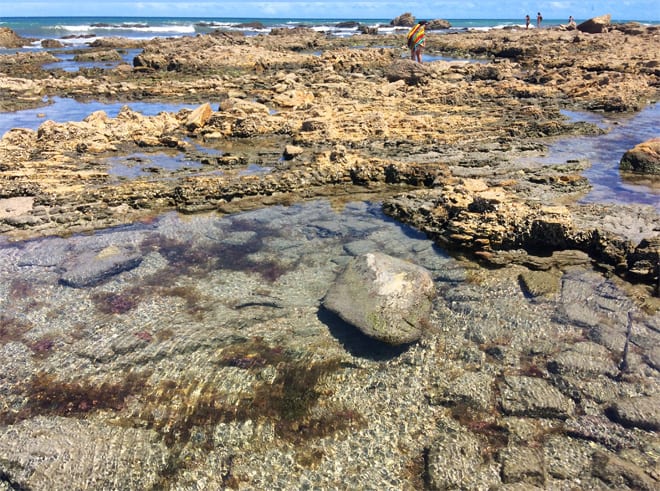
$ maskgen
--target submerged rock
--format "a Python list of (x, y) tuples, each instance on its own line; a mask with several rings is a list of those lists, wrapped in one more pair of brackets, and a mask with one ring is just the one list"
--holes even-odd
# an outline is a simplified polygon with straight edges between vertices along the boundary
[(81, 288), (96, 285), (101, 283), (107, 279), (122, 272), (130, 270), (138, 266), (142, 260), (142, 256), (134, 250), (113, 246), (109, 246), (99, 252), (95, 251), (85, 252), (67, 262), (64, 266), (65, 270), (60, 279), (61, 284), (75, 288)]
[(323, 300), (323, 306), (374, 339), (395, 345), (414, 342), (420, 338), (425, 325), (429, 322), (434, 286), (430, 273), (423, 267), (377, 252), (356, 257), (349, 263), (330, 288)]
[(611, 23), (611, 14), (606, 14), (606, 15), (595, 17), (581, 23), (577, 27), (578, 30), (582, 32), (593, 34), (605, 32)]
[(555, 418), (564, 419), (573, 413), (575, 405), (572, 400), (565, 396), (556, 388), (543, 379), (523, 376), (506, 376), (499, 386), (501, 394), (501, 404), (504, 414), (529, 417)]
[(18, 48), (24, 46), (29, 43), (29, 40), (23, 38), (17, 35), (14, 31), (9, 28), (5, 27), (0, 27), (0, 47), (9, 48)]
[(110, 426), (96, 422), (60, 417), (39, 417), (2, 428), (0, 435), (0, 465), (2, 481), (9, 480), (12, 489), (149, 489), (156, 485), (167, 462), (167, 450), (156, 431)]
[(607, 412), (609, 417), (616, 422), (626, 427), (635, 427), (645, 429), (651, 431), (656, 431), (660, 430), (660, 413), (658, 409), (660, 406), (660, 395), (653, 395), (655, 396), (629, 398), (617, 400), (609, 407)]
[(484, 442), (471, 432), (462, 430), (447, 429), (435, 441), (429, 450), (427, 467), (429, 476), (429, 482), (431, 489), (437, 490), (450, 489), (486, 489), (501, 484), (498, 474), (499, 470), (497, 465), (491, 462), (487, 462), (482, 456), (482, 450), (485, 446)]

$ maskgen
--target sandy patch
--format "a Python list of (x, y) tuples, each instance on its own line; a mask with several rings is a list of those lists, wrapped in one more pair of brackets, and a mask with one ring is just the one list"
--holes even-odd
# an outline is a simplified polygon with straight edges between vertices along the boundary
[(11, 197), (13, 198), (0, 199), (0, 219), (11, 217), (19, 216), (32, 210), (34, 202), (34, 197)]

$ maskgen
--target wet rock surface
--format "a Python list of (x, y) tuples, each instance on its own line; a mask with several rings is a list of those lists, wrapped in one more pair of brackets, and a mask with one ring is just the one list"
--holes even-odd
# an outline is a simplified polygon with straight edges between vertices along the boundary
[(353, 325), (365, 334), (377, 340), (394, 345), (406, 344), (416, 341), (421, 337), (424, 327), (428, 325), (434, 293), (433, 279), (428, 271), (420, 267), (380, 253), (375, 252), (354, 258), (346, 267), (331, 286), (323, 301), (323, 306)]
[(660, 174), (660, 138), (654, 138), (654, 139), (641, 143), (625, 153), (622, 158), (620, 164), (620, 169), (647, 174)]
[(61, 276), (59, 281), (63, 284), (74, 288), (79, 288), (86, 287), (98, 284), (113, 276), (137, 267), (142, 260), (142, 256), (135, 251), (128, 248), (123, 249), (116, 246), (111, 246), (97, 252), (93, 252), (85, 251), (72, 258), (63, 264), (64, 271)]
[[(550, 167), (518, 163), (519, 155), (542, 155), (549, 137), (600, 133), (595, 125), (569, 123), (560, 108), (631, 111), (658, 97), (657, 29), (611, 25), (603, 33), (498, 31), (428, 36), (427, 52), (482, 59), (482, 64), (437, 61), (413, 68), (399, 61), (404, 37), (362, 36), (354, 40), (329, 39), (309, 29), (251, 38), (227, 33), (145, 43), (132, 66), (67, 73), (39, 68), (54, 58), (49, 52), (0, 55), (0, 99), (5, 110), (41, 106), (46, 95), (117, 101), (172, 101), (194, 103), (200, 108), (147, 117), (127, 108), (113, 118), (101, 112), (65, 124), (45, 120), (37, 130), (13, 129), (0, 139), (0, 273), (6, 281), (0, 282), (0, 487), (67, 489), (101, 483), (106, 487), (138, 489), (345, 488), (347, 476), (356, 476), (363, 488), (429, 489), (657, 489), (660, 321), (657, 302), (658, 210), (651, 206), (582, 204), (578, 200), (589, 187), (582, 162)], [(428, 324), (413, 345), (384, 347), (322, 311), (322, 298), (353, 257), (377, 251), (428, 269), (436, 289)], [(193, 160), (197, 165), (153, 169), (140, 177), (120, 178), (113, 173), (113, 156), (139, 166), (137, 152)], [(427, 236), (388, 221), (370, 201), (384, 200), (384, 212)], [(112, 40), (104, 47), (118, 50), (131, 41)], [(123, 224), (100, 234), (75, 234)], [(452, 258), (435, 247), (451, 249)]]

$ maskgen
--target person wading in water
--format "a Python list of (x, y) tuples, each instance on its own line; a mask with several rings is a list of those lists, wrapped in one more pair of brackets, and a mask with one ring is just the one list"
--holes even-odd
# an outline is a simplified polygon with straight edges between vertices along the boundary
[(411, 59), (420, 63), (422, 63), (422, 53), (425, 42), (425, 29), (426, 21), (422, 20), (417, 23), (416, 25), (411, 28), (407, 35), (407, 44), (411, 51)]

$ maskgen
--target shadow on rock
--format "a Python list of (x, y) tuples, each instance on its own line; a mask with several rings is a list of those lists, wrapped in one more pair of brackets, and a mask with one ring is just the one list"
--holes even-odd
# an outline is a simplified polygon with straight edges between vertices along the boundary
[(318, 319), (329, 328), (330, 333), (338, 340), (351, 355), (376, 361), (382, 361), (394, 358), (408, 350), (413, 343), (395, 346), (382, 342), (376, 340), (362, 333), (355, 327), (341, 319), (340, 317), (321, 306), (318, 312)]

